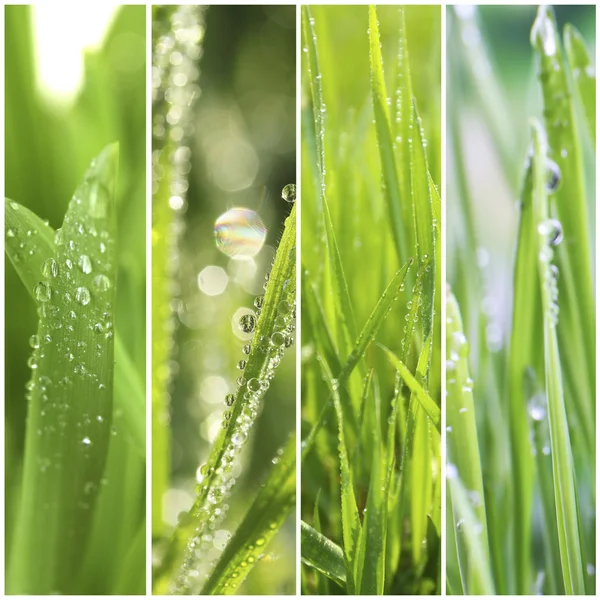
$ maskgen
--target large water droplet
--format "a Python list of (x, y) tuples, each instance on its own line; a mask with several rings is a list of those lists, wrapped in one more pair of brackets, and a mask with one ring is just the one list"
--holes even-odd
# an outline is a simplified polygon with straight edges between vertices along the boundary
[(282, 193), (282, 197), (286, 202), (293, 203), (296, 201), (296, 184), (288, 184), (283, 188)]
[(111, 286), (110, 280), (107, 276), (103, 274), (99, 274), (93, 278), (92, 283), (93, 287), (99, 292), (104, 292), (109, 290)]
[(79, 267), (84, 274), (87, 274), (91, 273), (92, 269), (92, 264), (90, 259), (89, 256), (88, 256), (84, 254), (79, 257), (78, 264)]
[(546, 236), (550, 245), (555, 246), (559, 245), (563, 239), (563, 231), (561, 222), (556, 219), (548, 219), (542, 222), (538, 226), (538, 232), (542, 235)]
[(58, 265), (54, 258), (49, 258), (43, 262), (42, 267), (42, 274), (47, 278), (56, 278), (59, 272)]
[(244, 208), (233, 208), (220, 216), (215, 223), (214, 230), (217, 248), (223, 253), (236, 260), (246, 260), (255, 256), (261, 249), (265, 241), (267, 231), (260, 217), (255, 211)]
[(245, 314), (240, 318), (239, 322), (239, 326), (241, 330), (245, 333), (252, 333), (256, 325), (256, 318), (251, 314)]
[(536, 421), (541, 421), (545, 418), (546, 414), (546, 398), (544, 394), (540, 393), (533, 396), (530, 400), (528, 404), (528, 412), (531, 418)]
[(85, 287), (78, 287), (75, 292), (75, 297), (76, 301), (85, 306), (90, 303), (91, 297), (89, 290)]
[(51, 289), (50, 285), (42, 282), (39, 282), (34, 288), (34, 296), (37, 301), (42, 302), (48, 302), (51, 297)]

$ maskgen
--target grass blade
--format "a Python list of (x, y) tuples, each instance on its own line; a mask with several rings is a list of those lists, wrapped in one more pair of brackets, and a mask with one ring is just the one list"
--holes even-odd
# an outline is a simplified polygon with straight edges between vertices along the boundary
[[(557, 266), (561, 274), (560, 322), (557, 328), (562, 357), (565, 367), (565, 380), (588, 455), (595, 456), (595, 419), (594, 415), (595, 379), (595, 320), (589, 219), (583, 173), (582, 150), (571, 90), (569, 84), (554, 15), (551, 7), (541, 6), (531, 32), (531, 42), (540, 60), (540, 80), (543, 92), (545, 129), (548, 137), (548, 154), (563, 175), (562, 181), (553, 193), (552, 200), (556, 215), (561, 224), (564, 241), (557, 249)], [(564, 100), (557, 103), (557, 97)]]
[(230, 595), (234, 594), (264, 553), (269, 543), (277, 533), (295, 505), (296, 438), (293, 434), (277, 457), (277, 463), (270, 471), (267, 479), (223, 553), (202, 591), (202, 595)]
[[(93, 511), (104, 470), (110, 436), (114, 374), (112, 321), (116, 281), (114, 198), (116, 186), (118, 147), (114, 145), (106, 148), (91, 166), (71, 202), (55, 246), (54, 257), (46, 260), (34, 289), (34, 296), (38, 302), (40, 319), (37, 336), (32, 339), (33, 352), (30, 364), (34, 372), (30, 390), (21, 508), (17, 525), (9, 569), (9, 590), (13, 593), (69, 593), (81, 564), (92, 521)], [(17, 205), (11, 205), (12, 210), (20, 210)]]
[[(34, 288), (39, 281), (43, 263), (54, 256), (54, 245), (55, 231), (45, 222), (25, 207), (9, 200), (5, 200), (6, 253), (20, 278), (34, 300)], [(117, 330), (114, 343), (115, 371), (114, 415), (115, 427), (122, 419), (123, 429), (136, 452), (140, 457), (145, 457), (145, 398), (144, 387), (131, 358)], [(23, 260), (23, 250), (18, 232), (25, 232), (36, 231), (33, 245), (27, 247), (27, 260)], [(19, 206), (18, 210), (12, 207)]]
[(411, 227), (404, 222), (402, 211), (403, 206), (392, 137), (392, 132), (387, 102), (387, 94), (383, 69), (377, 13), (375, 6), (369, 6), (369, 31), (371, 70), (371, 81), (372, 95), (384, 188), (390, 215), (390, 222), (400, 265), (410, 253), (407, 244), (406, 230)]
[[(364, 326), (356, 342), (353, 350), (336, 378), (340, 386), (343, 386), (365, 352), (369, 344), (376, 336), (386, 316), (400, 291), (404, 288), (406, 276), (412, 262), (411, 258), (395, 275), (382, 294)], [(308, 435), (302, 442), (302, 461), (311, 448), (317, 435), (327, 418), (332, 407), (331, 403), (327, 402), (323, 407), (318, 419)]]
[[(195, 543), (203, 534), (216, 510), (220, 510), (229, 492), (231, 481), (231, 459), (239, 453), (247, 438), (259, 400), (263, 397), (268, 387), (268, 383), (280, 361), (288, 337), (282, 334), (295, 316), (295, 285), (296, 204), (285, 222), (285, 227), (273, 264), (259, 317), (247, 323), (254, 335), (244, 372), (244, 379), (234, 395), (230, 418), (224, 421), (225, 427), (213, 445), (205, 469), (207, 474), (187, 518), (181, 521), (174, 532), (164, 557), (154, 576), (155, 594), (189, 591), (196, 583), (191, 566), (195, 564)], [(282, 317), (285, 324), (281, 332), (278, 317)], [(243, 428), (238, 421), (240, 416), (245, 416)], [(224, 464), (229, 466), (224, 469), (218, 467)]]
[(435, 402), (400, 359), (390, 350), (381, 344), (376, 343), (386, 354), (389, 361), (399, 373), (405, 384), (408, 388), (415, 396), (418, 401), (427, 414), (431, 419), (439, 434), (440, 433), (441, 423), (441, 411)]
[(302, 562), (316, 569), (344, 589), (346, 583), (346, 569), (343, 552), (341, 548), (309, 525), (301, 520), (301, 536)]
[(583, 565), (579, 533), (578, 512), (574, 466), (562, 382), (561, 367), (556, 329), (557, 322), (556, 301), (553, 297), (553, 289), (556, 284), (555, 275), (549, 267), (552, 256), (549, 234), (544, 228), (549, 218), (547, 190), (547, 148), (545, 144), (543, 131), (538, 123), (534, 122), (532, 126), (533, 144), (533, 181), (532, 198), (534, 217), (538, 232), (538, 265), (543, 314), (545, 375), (553, 466), (554, 489), (559, 537), (559, 543), (565, 589), (566, 594), (582, 595), (586, 593), (583, 574)]
[[(452, 294), (448, 292), (446, 300), (446, 346), (447, 358), (446, 362), (447, 384), (446, 410), (448, 461), (448, 469), (459, 477), (470, 499), (472, 515), (478, 525), (479, 537), (479, 547), (477, 551), (482, 553), (481, 560), (486, 564), (490, 564), (487, 524), (481, 461), (477, 436), (475, 408), (473, 397), (473, 383), (470, 377), (468, 362), (468, 343), (463, 332), (462, 320), (457, 302)], [(463, 577), (464, 594), (484, 594), (484, 589), (467, 587), (472, 579), (468, 575), (470, 567), (469, 559), (474, 550), (467, 545), (469, 539), (463, 537), (457, 525), (461, 518), (458, 514), (453, 517), (452, 525), (457, 547), (457, 557)], [(477, 585), (483, 580), (480, 576), (474, 579)], [(460, 499), (452, 505), (460, 507)]]
[(566, 24), (564, 31), (564, 43), (568, 62), (578, 96), (583, 108), (588, 124), (588, 130), (595, 148), (596, 134), (596, 76), (594, 67), (584, 40), (578, 30), (570, 24)]

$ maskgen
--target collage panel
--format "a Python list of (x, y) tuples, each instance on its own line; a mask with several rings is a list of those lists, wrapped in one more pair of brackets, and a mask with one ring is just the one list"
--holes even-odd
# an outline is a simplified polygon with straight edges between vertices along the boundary
[(146, 15), (144, 6), (101, 7), (71, 14), (78, 19), (78, 36), (62, 13), (50, 6), (5, 6), (4, 118), (5, 126), (5, 346), (4, 430), (5, 586), (6, 594), (65, 595), (144, 594), (146, 566), (145, 427), (146, 324), (145, 320), (146, 160)]
[(367, 595), (440, 595), (443, 581), (440, 561), (441, 539), (441, 232), (441, 6), (337, 6), (302, 6), (301, 173), (302, 326), (301, 367), (301, 593), (313, 595), (346, 594)]
[(296, 6), (153, 6), (152, 125), (153, 129), (152, 252), (153, 363), (152, 372), (152, 486), (153, 594), (235, 594), (280, 595), (296, 593), (296, 493), (296, 368), (294, 335), (296, 311)]
[(596, 466), (595, 241), (596, 156), (595, 6), (451, 6), (447, 8), (447, 186), (446, 403), (447, 467), (446, 540), (446, 590), (448, 594), (582, 595), (595, 593)]

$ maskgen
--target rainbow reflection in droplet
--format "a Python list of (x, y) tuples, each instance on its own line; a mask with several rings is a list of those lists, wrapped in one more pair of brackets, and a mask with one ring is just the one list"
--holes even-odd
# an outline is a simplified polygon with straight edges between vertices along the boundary
[(262, 248), (266, 238), (267, 231), (261, 219), (255, 211), (244, 208), (232, 208), (220, 216), (215, 222), (214, 230), (217, 248), (226, 255), (236, 260), (248, 260), (255, 256)]

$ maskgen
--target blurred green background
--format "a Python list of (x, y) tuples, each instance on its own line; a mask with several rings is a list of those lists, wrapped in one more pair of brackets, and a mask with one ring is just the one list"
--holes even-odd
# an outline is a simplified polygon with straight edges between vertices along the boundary
[[(226, 393), (234, 392), (243, 343), (234, 313), (241, 307), (252, 308), (254, 297), (263, 293), (264, 276), (269, 269), (290, 206), (280, 198), (283, 186), (296, 180), (295, 126), (296, 88), (296, 31), (294, 6), (210, 6), (206, 12), (206, 30), (200, 67), (201, 98), (196, 103), (195, 135), (191, 143), (192, 153), (188, 205), (184, 217), (185, 231), (179, 245), (178, 299), (173, 304), (178, 320), (173, 388), (171, 392), (171, 488), (164, 494), (162, 512), (168, 531), (177, 521), (177, 514), (192, 506), (197, 470), (207, 459), (210, 446), (220, 429)], [(267, 393), (253, 433), (240, 458), (236, 485), (228, 503), (230, 507), (221, 531), (233, 531), (243, 517), (271, 465), (271, 460), (295, 427), (295, 345), (286, 354)], [(268, 554), (257, 566), (240, 589), (241, 594), (289, 594), (295, 591), (295, 520), (290, 519), (270, 546)], [(244, 207), (257, 211), (268, 230), (265, 246), (252, 260), (231, 260), (216, 248), (213, 227), (218, 217), (232, 207)]]
[[(119, 141), (120, 157), (117, 199), (119, 237), (118, 246), (119, 267), (116, 326), (134, 362), (142, 385), (145, 380), (145, 336), (146, 136), (145, 132), (146, 78), (145, 6), (124, 6), (114, 10), (101, 44), (94, 50), (69, 49), (69, 42), (93, 43), (81, 34), (91, 28), (84, 21), (99, 18), (97, 10), (81, 8), (72, 10), (71, 20), (60, 10), (45, 10), (43, 28), (34, 28), (33, 8), (26, 6), (10, 6), (5, 8), (5, 196), (33, 210), (54, 228), (60, 227), (70, 199), (90, 162), (108, 143)], [(26, 365), (30, 352), (28, 341), (38, 324), (34, 304), (9, 262), (5, 261), (5, 419), (6, 551), (9, 557), (24, 442), (26, 412), (25, 385), (31, 373)], [(111, 523), (118, 535), (103, 552), (102, 520), (98, 517), (85, 574), (88, 590), (97, 594), (110, 593), (116, 584), (117, 570), (129, 550), (134, 531), (142, 527), (145, 517), (145, 460), (132, 453), (128, 442), (117, 427), (107, 465), (103, 506), (121, 496), (119, 514)], [(82, 51), (83, 77), (78, 88), (70, 95), (52, 93), (40, 81), (38, 66), (44, 63), (39, 54), (42, 32), (66, 54)], [(142, 553), (132, 587), (121, 588), (123, 593), (144, 593), (144, 565)], [(45, 74), (46, 83), (53, 77), (63, 80), (68, 66), (57, 61), (52, 72)]]

